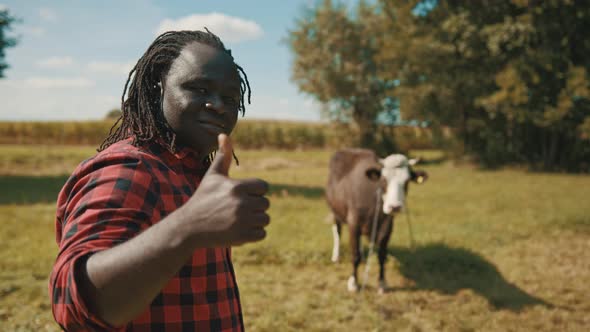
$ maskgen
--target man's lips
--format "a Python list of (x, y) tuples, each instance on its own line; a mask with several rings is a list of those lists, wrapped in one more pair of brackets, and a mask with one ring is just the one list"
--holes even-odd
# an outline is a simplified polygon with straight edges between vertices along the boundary
[(199, 121), (200, 126), (201, 126), (209, 130), (209, 131), (213, 131), (216, 133), (225, 133), (226, 131), (225, 126), (219, 123), (211, 121)]

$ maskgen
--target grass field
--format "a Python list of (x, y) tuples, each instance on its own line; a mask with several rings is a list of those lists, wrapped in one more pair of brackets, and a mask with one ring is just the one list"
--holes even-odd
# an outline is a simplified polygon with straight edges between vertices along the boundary
[[(410, 205), (413, 230), (418, 246), (411, 250), (405, 216), (398, 216), (390, 245), (387, 275), (391, 290), (383, 295), (376, 294), (377, 269), (376, 257), (371, 258), (370, 280), (364, 292), (353, 294), (346, 292), (346, 280), (350, 272), (347, 232), (343, 234), (342, 261), (336, 265), (330, 262), (332, 240), (323, 191), (330, 151), (237, 151), (242, 166), (232, 168), (232, 177), (261, 177), (271, 183), (271, 223), (266, 241), (235, 248), (234, 254), (246, 328), (251, 331), (590, 331), (590, 176), (528, 173), (518, 170), (485, 171), (446, 162), (427, 163), (423, 167), (431, 177), (424, 185), (410, 187)], [(78, 162), (95, 152), (92, 147), (42, 146), (0, 146), (0, 325), (0, 331), (55, 331), (59, 329), (53, 322), (47, 294), (47, 280), (57, 249), (54, 239), (53, 221), (55, 198), (62, 184)], [(431, 160), (437, 160), (436, 152), (415, 152)]]

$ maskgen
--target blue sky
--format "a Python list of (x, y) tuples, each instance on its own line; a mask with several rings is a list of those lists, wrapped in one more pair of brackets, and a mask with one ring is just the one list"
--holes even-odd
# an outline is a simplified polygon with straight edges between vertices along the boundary
[(200, 29), (204, 26), (221, 36), (239, 64), (246, 70), (252, 86), (252, 104), (247, 109), (246, 118), (280, 119), (320, 121), (319, 108), (313, 99), (298, 92), (297, 86), (290, 81), (291, 53), (283, 40), (295, 25), (295, 20), (313, 0), (282, 1), (272, 0), (249, 1), (229, 0), (204, 0), (182, 1), (145, 0), (97, 1), (67, 0), (48, 1), (38, 0), (0, 1), (1, 5), (23, 21), (15, 25), (10, 34), (20, 36), (20, 44), (7, 50), (7, 61), (10, 67), (0, 81), (0, 120), (75, 120), (100, 119), (112, 108), (119, 107), (121, 93), (129, 70), (161, 30), (180, 27)]

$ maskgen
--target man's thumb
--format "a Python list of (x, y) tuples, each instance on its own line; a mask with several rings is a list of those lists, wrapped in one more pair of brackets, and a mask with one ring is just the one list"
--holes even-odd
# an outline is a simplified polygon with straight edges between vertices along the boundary
[(232, 159), (233, 151), (232, 144), (230, 138), (225, 134), (218, 134), (218, 150), (216, 153), (215, 157), (210, 166), (209, 171), (210, 172), (221, 174), (227, 176), (228, 174)]

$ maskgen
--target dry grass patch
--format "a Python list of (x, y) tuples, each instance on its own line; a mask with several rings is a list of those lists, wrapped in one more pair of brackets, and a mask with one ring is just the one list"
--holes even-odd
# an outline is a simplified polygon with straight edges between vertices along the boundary
[[(330, 227), (324, 220), (328, 212), (323, 194), (330, 151), (259, 151), (237, 150), (242, 166), (231, 168), (233, 177), (261, 177), (271, 184), (271, 222), (267, 238), (262, 242), (235, 248), (234, 257), (247, 331), (590, 331), (590, 262), (587, 258), (590, 251), (590, 205), (585, 203), (590, 195), (590, 176), (528, 173), (516, 170), (483, 171), (442, 162), (425, 163), (431, 178), (422, 186), (411, 186), (409, 202), (414, 233), (418, 247), (410, 250), (406, 216), (398, 216), (390, 245), (387, 275), (391, 290), (382, 296), (377, 295), (377, 261), (373, 256), (369, 281), (365, 292), (354, 294), (346, 292), (346, 281), (350, 272), (347, 231), (343, 232), (342, 261), (336, 265), (330, 262), (332, 239)], [(54, 201), (61, 184), (79, 161), (93, 154), (92, 148), (76, 149), (52, 147), (50, 152), (0, 147), (0, 171), (0, 213), (2, 220), (0, 231), (0, 331), (58, 331), (52, 320), (47, 293), (47, 277), (56, 254), (53, 229)], [(436, 160), (435, 151), (430, 153), (427, 159)]]

